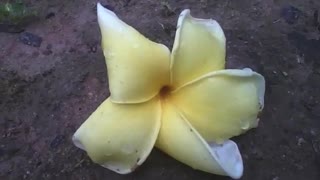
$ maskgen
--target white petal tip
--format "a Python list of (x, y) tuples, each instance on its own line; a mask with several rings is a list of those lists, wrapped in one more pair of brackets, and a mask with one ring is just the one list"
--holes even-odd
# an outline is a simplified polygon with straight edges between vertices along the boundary
[(123, 21), (119, 19), (117, 15), (112, 11), (104, 7), (99, 3), (97, 5), (97, 12), (98, 22), (101, 29), (103, 29), (107, 30), (107, 29), (111, 30), (115, 30), (119, 32), (121, 32), (125, 29), (126, 25)]
[(179, 39), (180, 34), (179, 30), (185, 20), (188, 19), (195, 23), (197, 23), (201, 24), (209, 30), (209, 32), (214, 36), (212, 37), (216, 37), (222, 42), (220, 43), (225, 44), (226, 40), (225, 35), (222, 28), (219, 23), (215, 20), (214, 19), (210, 19), (196, 18), (191, 15), (191, 13), (190, 9), (184, 9), (180, 14), (178, 19), (177, 26), (177, 30), (176, 34), (178, 38), (175, 39)]
[(109, 13), (114, 16), (116, 16), (116, 14), (112, 11), (108, 9), (103, 6), (102, 6), (100, 2), (98, 2), (97, 5), (97, 10), (98, 16), (101, 15), (103, 15), (105, 13)]
[(83, 145), (76, 136), (76, 133), (74, 136), (73, 134), (72, 141), (76, 147), (77, 147), (85, 151), (85, 147)]
[(210, 143), (210, 146), (215, 157), (217, 161), (220, 165), (227, 175), (234, 179), (238, 179), (242, 177), (243, 173), (243, 163), (241, 155), (237, 146), (233, 141), (229, 140), (227, 140), (222, 144)]
[(186, 17), (186, 16), (190, 16), (190, 10), (189, 9), (185, 9), (180, 13), (177, 24), (177, 29), (179, 29), (183, 22)]
[(249, 73), (252, 73), (253, 72), (251, 68), (244, 68), (243, 70)]
[(185, 16), (190, 14), (190, 9), (184, 9), (180, 14), (179, 16), (182, 17), (180, 16)]
[(105, 168), (110, 170), (119, 174), (124, 174), (122, 175), (127, 174), (128, 174), (132, 172), (132, 170), (128, 169), (124, 169), (120, 167), (111, 165), (108, 163), (104, 164), (101, 164), (101, 166)]

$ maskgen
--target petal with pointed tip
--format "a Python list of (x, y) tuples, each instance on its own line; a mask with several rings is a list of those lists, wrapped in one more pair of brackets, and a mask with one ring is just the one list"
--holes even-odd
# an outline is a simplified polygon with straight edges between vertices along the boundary
[(155, 143), (160, 127), (161, 106), (158, 99), (153, 99), (147, 102), (139, 104), (130, 104), (126, 105), (122, 104), (116, 104), (107, 99), (96, 110), (80, 127), (73, 136), (73, 141), (76, 146), (86, 151), (91, 159), (95, 162), (111, 170), (121, 174), (126, 174), (132, 172), (137, 167), (142, 164), (150, 153)]
[(225, 66), (226, 42), (224, 33), (218, 22), (214, 20), (210, 19), (203, 19), (195, 18), (190, 15), (190, 10), (187, 9), (182, 12), (178, 20), (176, 35), (171, 56), (171, 74), (172, 82), (173, 86), (178, 87), (192, 80), (209, 72), (216, 70), (222, 70)]
[(236, 179), (241, 177), (243, 173), (243, 164), (241, 155), (236, 144), (229, 140), (220, 145), (206, 142), (192, 125), (187, 120), (181, 113), (179, 113), (177, 108), (168, 102), (164, 103), (162, 117), (162, 122), (158, 139), (156, 145), (159, 149), (171, 156), (177, 160), (196, 169), (215, 174), (229, 176)]
[(97, 11), (99, 25), (102, 37), (102, 48), (106, 59), (111, 97), (111, 101), (119, 103), (133, 103), (144, 102), (154, 97), (159, 91), (162, 86), (169, 83), (169, 73), (170, 53), (167, 47), (161, 44), (155, 43), (145, 37), (132, 27), (121, 20), (111, 11), (98, 4)]
[(261, 75), (249, 69), (242, 70), (222, 70), (211, 73), (197, 79), (176, 90), (171, 96), (174, 103), (182, 112), (185, 116), (206, 140), (219, 143), (234, 136), (237, 136), (258, 125), (257, 115), (262, 110), (264, 103), (265, 81)]

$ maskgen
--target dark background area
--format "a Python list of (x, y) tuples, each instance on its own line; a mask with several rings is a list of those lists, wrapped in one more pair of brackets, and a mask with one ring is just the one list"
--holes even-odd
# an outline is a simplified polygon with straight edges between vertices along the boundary
[[(74, 146), (71, 141), (71, 136), (80, 125), (109, 94), (106, 68), (100, 45), (100, 34), (97, 22), (95, 0), (42, 0), (25, 0), (26, 5), (33, 7), (39, 12), (39, 19), (27, 25), (23, 33), (14, 33), (0, 32), (0, 179), (81, 179), (85, 180), (104, 179), (120, 180), (134, 179), (149, 180), (176, 179), (189, 180), (197, 178), (202, 179), (230, 179), (193, 170), (155, 149), (144, 164), (131, 175), (118, 175), (91, 162), (84, 152)], [(227, 37), (227, 63), (229, 68), (238, 68), (249, 67), (265, 76), (267, 85), (265, 100), (265, 108), (262, 114), (259, 127), (250, 131), (244, 135), (235, 138), (243, 157), (245, 167), (243, 180), (316, 180), (320, 179), (320, 57), (320, 0), (182, 0), (181, 1), (149, 0), (144, 1), (132, 0), (109, 1), (101, 0), (102, 4), (106, 5), (117, 13), (119, 17), (152, 40), (163, 43), (172, 48), (176, 23), (180, 12), (186, 8), (191, 9), (191, 14), (197, 18), (215, 18), (221, 25)], [(26, 32), (32, 33), (35, 38)]]

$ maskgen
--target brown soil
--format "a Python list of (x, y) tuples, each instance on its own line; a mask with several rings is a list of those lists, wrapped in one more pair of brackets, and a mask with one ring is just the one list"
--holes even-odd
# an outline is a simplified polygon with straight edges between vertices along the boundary
[[(119, 175), (92, 163), (85, 153), (72, 144), (71, 136), (79, 126), (109, 94), (105, 62), (100, 46), (100, 33), (98, 27), (96, 13), (96, 1), (84, 0), (52, 0), (44, 1), (28, 0), (26, 2), (39, 9), (44, 17), (51, 12), (50, 18), (44, 18), (28, 26), (25, 30), (43, 38), (41, 47), (34, 47), (23, 44), (18, 40), (19, 34), (0, 33), (0, 179), (143, 179), (205, 179), (229, 179), (193, 170), (155, 149), (145, 163), (134, 173), (127, 175)], [(244, 161), (245, 168), (243, 180), (320, 180), (320, 61), (320, 15), (320, 1), (314, 0), (218, 0), (214, 1), (204, 0), (161, 1), (151, 0), (145, 1), (131, 0), (111, 1), (102, 0), (103, 4), (108, 5), (123, 19), (151, 39), (171, 47), (174, 39), (175, 27), (179, 13), (185, 8), (190, 8), (193, 16), (204, 18), (213, 18), (219, 21), (225, 32), (228, 41), (227, 54), (228, 66), (235, 68), (249, 67), (264, 75), (267, 83), (265, 108), (262, 114), (260, 127), (234, 139), (239, 145)]]

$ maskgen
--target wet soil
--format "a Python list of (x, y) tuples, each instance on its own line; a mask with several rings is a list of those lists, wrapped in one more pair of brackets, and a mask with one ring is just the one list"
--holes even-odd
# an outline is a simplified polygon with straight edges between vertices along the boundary
[[(19, 41), (20, 33), (0, 33), (0, 179), (116, 179), (184, 179), (230, 179), (194, 170), (172, 159), (155, 148), (147, 160), (135, 173), (127, 175), (118, 175), (91, 162), (84, 152), (74, 146), (71, 141), (71, 136), (79, 126), (101, 102), (109, 96), (106, 67), (100, 45), (100, 36), (96, 15), (96, 1), (84, 0), (58, 0), (44, 1), (29, 0), (24, 1), (40, 10), (43, 18), (29, 25), (25, 30), (42, 38), (40, 47), (30, 46)], [(193, 16), (204, 18), (214, 18), (222, 25), (227, 38), (227, 63), (229, 68), (238, 68), (249, 67), (265, 76), (267, 85), (265, 100), (265, 108), (262, 114), (259, 127), (241, 136), (233, 138), (238, 144), (244, 160), (245, 171), (242, 180), (299, 180), (304, 179), (315, 180), (320, 179), (320, 74), (320, 1), (314, 0), (244, 0), (240, 1), (228, 0), (218, 0), (214, 1), (204, 0), (159, 1), (153, 0), (143, 1), (131, 0), (109, 1), (103, 0), (102, 3), (112, 9), (125, 21), (153, 40), (172, 47), (177, 19), (180, 12), (189, 7)]]

